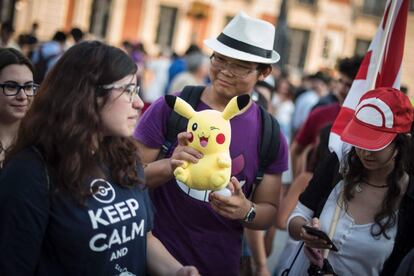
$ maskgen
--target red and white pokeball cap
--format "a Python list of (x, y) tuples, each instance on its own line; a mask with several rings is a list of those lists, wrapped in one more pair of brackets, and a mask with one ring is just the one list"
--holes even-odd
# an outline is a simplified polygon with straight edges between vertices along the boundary
[(397, 89), (385, 87), (381, 87), (367, 92), (361, 97), (360, 101), (355, 110), (354, 116), (342, 132), (341, 136), (341, 140), (356, 147), (371, 151), (378, 151), (383, 149), (391, 143), (399, 133), (409, 133), (413, 120), (413, 108), (408, 97)]

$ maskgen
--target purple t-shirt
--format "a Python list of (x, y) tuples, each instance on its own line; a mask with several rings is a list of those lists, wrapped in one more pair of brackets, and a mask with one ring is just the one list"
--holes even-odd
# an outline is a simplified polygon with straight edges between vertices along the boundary
[[(184, 265), (195, 265), (200, 271), (201, 275), (217, 275), (221, 273), (228, 275), (238, 275), (241, 251), (242, 225), (238, 220), (230, 220), (222, 217), (211, 208), (208, 199), (209, 191), (199, 191), (190, 189), (183, 184), (175, 182), (175, 178), (153, 190), (151, 195), (156, 211), (153, 232), (155, 236), (159, 238), (173, 256)], [(248, 110), (242, 114), (231, 119), (232, 139), (230, 147), (230, 153), (232, 160), (232, 175), (237, 177), (243, 186), (243, 191), (248, 197), (252, 190), (253, 183), (258, 166), (258, 154), (261, 131), (261, 120), (259, 107), (253, 103)], [(171, 109), (162, 97), (155, 102), (151, 106), (143, 115), (134, 133), (134, 137), (149, 148), (160, 148), (163, 144), (167, 129), (167, 124)], [(264, 170), (266, 174), (279, 174), (288, 169), (288, 149), (286, 140), (281, 132), (280, 137), (280, 146), (276, 160)], [(211, 109), (206, 104), (200, 101), (196, 111)]]

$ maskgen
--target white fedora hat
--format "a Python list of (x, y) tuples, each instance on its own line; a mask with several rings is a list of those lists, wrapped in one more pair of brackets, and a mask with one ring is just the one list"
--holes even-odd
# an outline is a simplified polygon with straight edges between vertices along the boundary
[(280, 55), (273, 49), (275, 32), (275, 28), (271, 23), (250, 17), (243, 12), (240, 12), (228, 23), (221, 34), (216, 38), (212, 38), (204, 40), (204, 44), (216, 52), (225, 56), (245, 61), (269, 64), (275, 63), (280, 59)]

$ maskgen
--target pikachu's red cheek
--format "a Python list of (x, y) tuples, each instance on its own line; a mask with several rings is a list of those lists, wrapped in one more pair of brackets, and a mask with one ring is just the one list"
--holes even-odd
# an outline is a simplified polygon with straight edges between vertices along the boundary
[(193, 142), (194, 136), (192, 132), (190, 132), (191, 136), (188, 140), (189, 140), (190, 143)]
[(221, 133), (217, 135), (216, 138), (216, 142), (219, 144), (223, 144), (225, 141), (225, 135)]

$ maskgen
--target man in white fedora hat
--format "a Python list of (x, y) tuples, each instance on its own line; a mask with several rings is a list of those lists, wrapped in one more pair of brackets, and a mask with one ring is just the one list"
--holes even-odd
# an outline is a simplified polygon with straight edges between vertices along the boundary
[[(147, 165), (145, 169), (147, 184), (152, 190), (152, 201), (156, 210), (153, 232), (173, 255), (182, 263), (195, 265), (202, 275), (238, 275), (240, 261), (243, 227), (254, 229), (266, 229), (271, 225), (276, 213), (282, 172), (287, 170), (288, 149), (285, 137), (280, 132), (274, 160), (264, 170), (264, 177), (252, 196), (253, 187), (259, 164), (259, 148), (262, 133), (260, 108), (253, 102), (244, 113), (230, 120), (232, 126), (230, 153), (232, 160), (232, 178), (229, 184), (231, 195), (225, 196), (214, 192), (189, 189), (174, 179), (173, 170), (184, 160), (195, 163), (203, 156), (186, 144), (191, 137), (191, 133), (183, 132), (178, 135), (178, 146), (175, 140), (172, 149), (161, 160), (159, 155), (165, 142), (169, 126), (171, 111), (164, 98), (160, 98), (144, 113), (134, 134), (139, 146), (138, 152), (143, 163)], [(252, 93), (256, 82), (263, 79), (271, 73), (271, 64), (279, 61), (279, 54), (273, 49), (275, 30), (273, 25), (265, 21), (249, 17), (244, 13), (238, 13), (217, 37), (205, 40), (205, 45), (212, 49), (210, 73), (211, 84), (201, 89), (199, 101), (195, 107), (196, 110), (213, 109), (222, 111), (233, 96)]]

